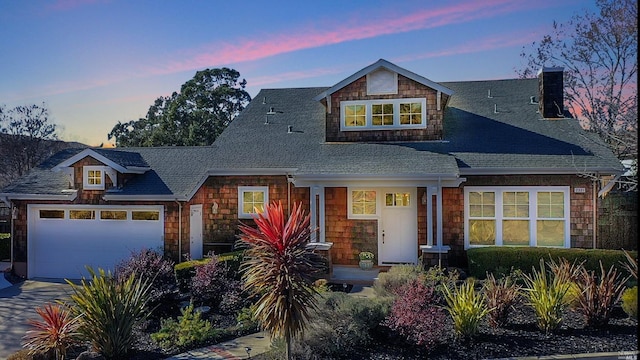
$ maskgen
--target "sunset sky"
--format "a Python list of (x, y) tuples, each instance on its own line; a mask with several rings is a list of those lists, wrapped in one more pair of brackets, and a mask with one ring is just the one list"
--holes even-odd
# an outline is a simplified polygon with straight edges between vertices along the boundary
[(516, 78), (515, 70), (525, 65), (519, 55), (523, 48), (550, 32), (554, 20), (562, 23), (585, 8), (595, 10), (595, 0), (469, 0), (463, 1), (391, 0), (259, 1), (157, 1), (78, 0), (22, 1), (0, 0), (0, 103), (8, 107), (44, 103), (49, 110), (63, 140), (81, 142), (92, 146), (108, 142), (107, 135), (118, 121), (125, 122), (143, 117), (155, 99), (175, 92), (199, 70), (207, 68), (228, 67), (236, 69), (247, 82), (247, 90), (253, 98), (261, 88), (330, 86), (381, 58), (385, 59), (436, 82), (447, 81)]

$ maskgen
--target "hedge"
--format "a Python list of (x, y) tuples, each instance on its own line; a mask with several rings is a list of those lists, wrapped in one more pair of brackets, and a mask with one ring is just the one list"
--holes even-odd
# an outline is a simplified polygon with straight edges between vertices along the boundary
[[(526, 273), (531, 273), (532, 267), (539, 268), (541, 258), (546, 262), (552, 260), (558, 262), (561, 257), (573, 263), (579, 263), (583, 261), (586, 269), (596, 271), (599, 275), (601, 261), (606, 271), (613, 265), (626, 276), (628, 273), (623, 264), (627, 263), (623, 250), (585, 249), (573, 248), (569, 249), (532, 247), (483, 247), (467, 249), (467, 256), (470, 276), (480, 279), (484, 279), (487, 272), (495, 274), (507, 274), (511, 268), (521, 270)], [(637, 251), (627, 251), (631, 256), (637, 259)]]
[[(186, 261), (175, 265), (174, 270), (179, 289), (184, 292), (188, 291), (191, 278), (195, 275), (195, 267), (208, 263), (211, 259), (211, 256), (203, 259)], [(235, 279), (240, 279), (240, 273), (239, 271), (240, 265), (243, 260), (243, 250), (215, 255), (220, 263), (226, 263), (228, 271), (227, 277), (228, 276)]]

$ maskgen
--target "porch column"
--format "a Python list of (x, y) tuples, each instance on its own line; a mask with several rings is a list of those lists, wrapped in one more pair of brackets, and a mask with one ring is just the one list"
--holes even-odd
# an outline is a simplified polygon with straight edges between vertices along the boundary
[(312, 229), (318, 228), (318, 231), (312, 234), (311, 242), (326, 243), (325, 228), (325, 203), (324, 186), (312, 186), (310, 190), (310, 205), (311, 225)]
[[(451, 247), (443, 245), (443, 198), (442, 183), (439, 179), (437, 185), (430, 184), (426, 187), (427, 227), (427, 245), (420, 245), (423, 256), (423, 264), (427, 266), (447, 266), (447, 254)], [(434, 207), (436, 212), (435, 237), (434, 242), (434, 234), (433, 215)], [(433, 203), (435, 195), (435, 207)]]

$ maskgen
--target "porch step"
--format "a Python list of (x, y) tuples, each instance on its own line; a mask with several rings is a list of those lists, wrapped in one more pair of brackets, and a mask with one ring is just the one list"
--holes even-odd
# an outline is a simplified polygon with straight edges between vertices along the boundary
[(361, 269), (357, 266), (350, 266), (334, 265), (333, 268), (332, 275), (329, 281), (335, 283), (341, 283), (365, 285), (372, 285), (381, 270), (384, 271), (383, 269), (376, 267), (366, 270)]

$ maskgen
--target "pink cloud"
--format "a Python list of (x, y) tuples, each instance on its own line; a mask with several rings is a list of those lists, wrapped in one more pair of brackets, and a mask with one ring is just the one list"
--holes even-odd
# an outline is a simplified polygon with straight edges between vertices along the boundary
[(219, 43), (213, 44), (190, 55), (185, 55), (189, 59), (183, 60), (185, 54), (181, 54), (182, 59), (145, 69), (152, 74), (165, 74), (191, 70), (223, 64), (252, 61), (280, 54), (306, 49), (319, 47), (380, 36), (438, 27), (480, 19), (493, 17), (501, 14), (524, 10), (540, 5), (535, 2), (527, 2), (507, 0), (492, 0), (483, 2), (474, 1), (442, 8), (417, 11), (407, 15), (394, 16), (386, 11), (377, 17), (384, 17), (384, 21), (379, 21), (376, 16), (369, 14), (363, 18), (355, 18), (344, 24), (327, 23), (322, 26), (325, 30), (319, 30), (315, 28), (293, 29), (285, 34), (260, 35), (260, 40), (239, 39), (231, 43)]

